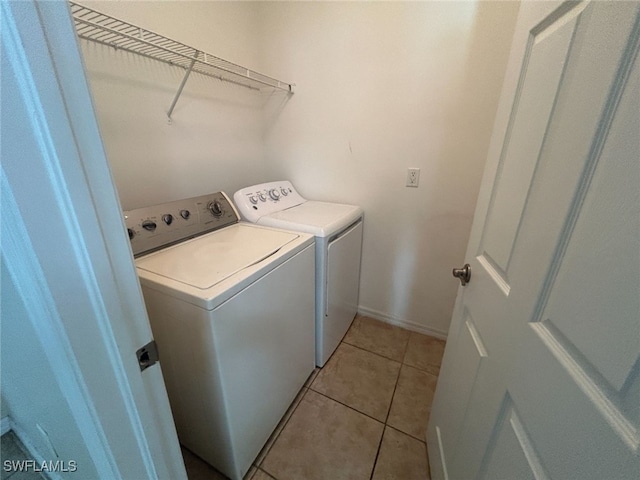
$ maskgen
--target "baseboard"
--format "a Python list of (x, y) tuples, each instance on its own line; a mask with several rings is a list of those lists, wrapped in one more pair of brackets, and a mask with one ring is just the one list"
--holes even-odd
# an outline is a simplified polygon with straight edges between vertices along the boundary
[(368, 308), (363, 306), (358, 306), (358, 314), (365, 316), (393, 325), (401, 327), (406, 329), (412, 331), (445, 340), (447, 339), (447, 332), (438, 329), (434, 329), (418, 323), (398, 318), (392, 315)]
[(1, 419), (0, 424), (0, 435), (4, 435), (12, 429), (11, 424), (12, 424), (11, 420), (9, 416), (6, 416)]

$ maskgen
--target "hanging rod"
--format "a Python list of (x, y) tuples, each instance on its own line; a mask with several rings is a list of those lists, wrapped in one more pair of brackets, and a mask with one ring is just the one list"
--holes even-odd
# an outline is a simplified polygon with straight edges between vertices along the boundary
[(150, 31), (70, 1), (71, 10), (78, 37), (176, 66), (185, 70), (185, 75), (168, 112), (169, 119), (190, 73), (194, 72), (223, 81), (239, 85), (257, 91), (264, 91), (265, 87), (293, 93), (293, 85), (259, 73)]

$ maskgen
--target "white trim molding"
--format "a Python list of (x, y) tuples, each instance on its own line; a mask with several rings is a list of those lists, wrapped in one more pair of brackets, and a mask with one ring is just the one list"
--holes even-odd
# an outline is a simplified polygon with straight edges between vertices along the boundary
[[(26, 308), (27, 321), (36, 335), (33, 340), (51, 369), (65, 401), (57, 403), (61, 410), (69, 411), (80, 437), (99, 478), (187, 479), (159, 365), (142, 376), (134, 351), (152, 337), (133, 262), (120, 207), (103, 148), (67, 2), (0, 2), (3, 70), (3, 91), (13, 109), (13, 122), (2, 122), (3, 143), (7, 139), (0, 169), (2, 223), (2, 261)], [(54, 451), (73, 446), (71, 440), (57, 436)], [(40, 423), (38, 418), (31, 418), (28, 430), (34, 440), (40, 440), (34, 430)], [(13, 410), (13, 420), (24, 428), (23, 419)]]
[(0, 436), (5, 434), (12, 430), (12, 422), (10, 417), (9, 416), (5, 416), (4, 418), (3, 416), (0, 422)]
[(401, 319), (392, 315), (359, 305), (358, 308), (358, 314), (364, 316), (412, 331), (440, 339), (445, 340), (447, 339), (447, 332), (440, 330), (431, 328), (419, 323), (405, 319)]

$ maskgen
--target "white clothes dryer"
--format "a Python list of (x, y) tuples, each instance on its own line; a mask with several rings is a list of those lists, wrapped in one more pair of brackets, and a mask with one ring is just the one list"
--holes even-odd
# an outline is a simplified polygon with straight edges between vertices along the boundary
[(180, 442), (190, 450), (234, 480), (241, 480), (314, 368), (314, 240), (312, 235), (241, 223), (233, 205), (223, 192), (125, 212), (125, 219), (140, 281)]
[(357, 206), (306, 200), (300, 195), (289, 181), (277, 181), (244, 188), (234, 193), (234, 200), (243, 218), (250, 222), (262, 225), (309, 233), (315, 236), (316, 280), (316, 365), (321, 367), (326, 363), (348, 330), (357, 312), (358, 305), (363, 227), (363, 210)]

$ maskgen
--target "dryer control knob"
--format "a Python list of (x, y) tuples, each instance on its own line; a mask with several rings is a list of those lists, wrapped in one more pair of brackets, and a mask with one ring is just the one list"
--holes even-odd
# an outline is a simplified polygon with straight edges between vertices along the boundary
[(173, 215), (169, 214), (166, 214), (162, 216), (162, 219), (166, 225), (171, 225), (171, 224), (173, 221)]
[(283, 196), (287, 196), (289, 192), (283, 187), (281, 187), (281, 192)]
[(188, 210), (184, 209), (180, 211), (180, 216), (184, 219), (186, 220), (189, 219), (190, 215), (190, 211)]
[(157, 224), (154, 222), (150, 220), (146, 220), (142, 222), (142, 227), (146, 230), (152, 232), (157, 228)]
[(127, 228), (128, 235), (130, 240), (132, 240), (133, 239), (135, 235), (135, 231), (133, 229), (129, 228)]
[(207, 205), (207, 208), (214, 217), (221, 217), (224, 212), (222, 206), (219, 201), (216, 200), (211, 202)]
[(258, 194), (258, 198), (263, 202), (265, 202), (267, 198), (264, 192), (259, 192)]
[(280, 198), (280, 194), (277, 189), (273, 188), (275, 189), (271, 189), (269, 192), (270, 197), (274, 200), (278, 200)]
[(257, 196), (253, 195), (252, 194), (249, 198), (249, 200), (252, 204), (256, 204), (258, 203), (258, 199)]

